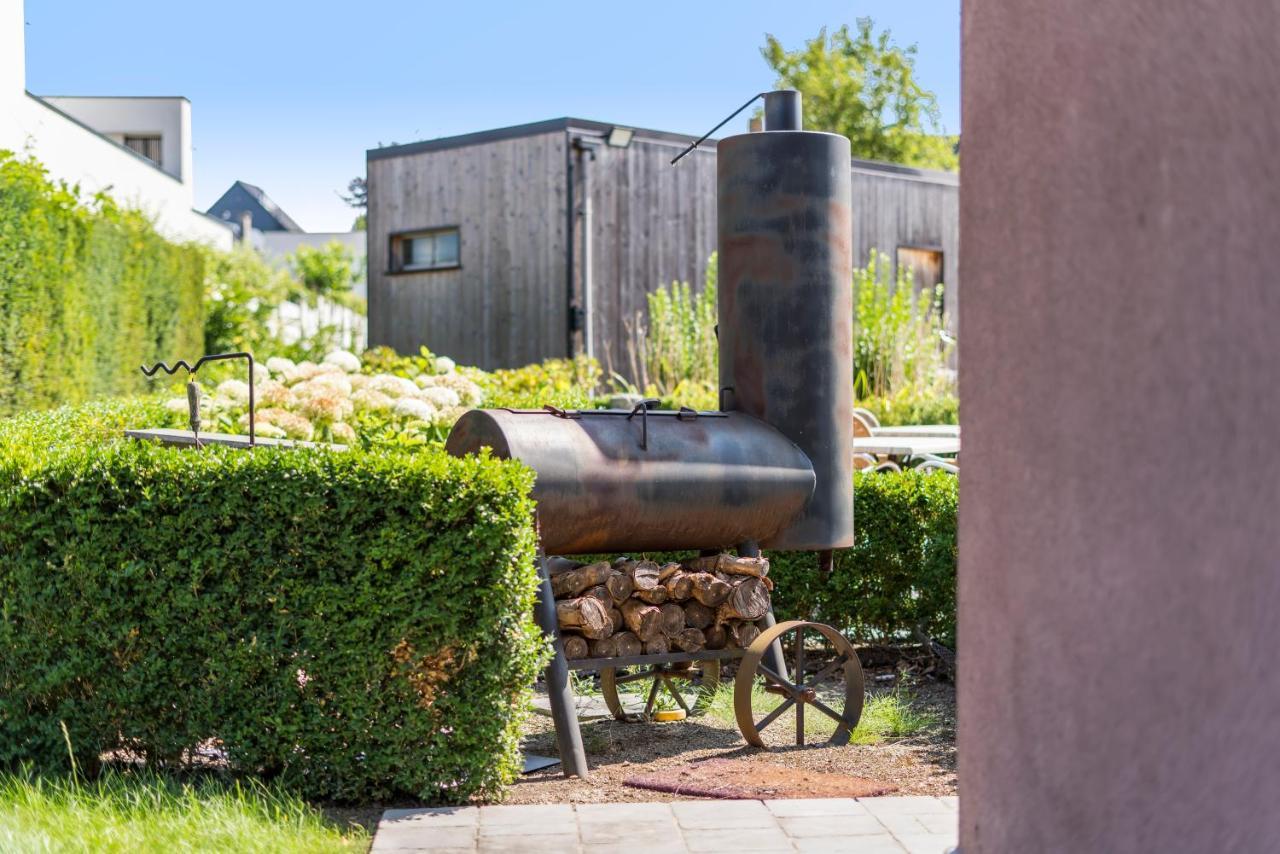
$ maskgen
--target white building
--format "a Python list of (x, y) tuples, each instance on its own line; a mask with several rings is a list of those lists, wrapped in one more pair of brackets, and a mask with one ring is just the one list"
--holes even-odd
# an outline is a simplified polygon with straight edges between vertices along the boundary
[(200, 240), (225, 249), (232, 245), (232, 230), (225, 224), (194, 209), (190, 102), (184, 97), (125, 97), (37, 96), (25, 91), (25, 28), (23, 0), (0, 0), (0, 148), (37, 158), (54, 178), (79, 185), (86, 194), (105, 190), (122, 205), (142, 210), (154, 219), (158, 231), (175, 240)]

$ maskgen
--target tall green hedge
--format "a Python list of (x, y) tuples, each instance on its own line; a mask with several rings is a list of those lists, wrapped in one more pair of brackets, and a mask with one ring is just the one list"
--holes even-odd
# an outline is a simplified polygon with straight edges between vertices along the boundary
[(857, 640), (876, 641), (905, 638), (917, 627), (943, 643), (955, 644), (958, 477), (941, 471), (923, 473), (911, 470), (900, 473), (855, 473), (855, 545), (836, 552), (833, 570), (829, 576), (818, 572), (816, 558), (812, 553), (770, 552), (771, 576), (775, 582), (774, 603), (779, 619), (807, 617), (830, 623)]
[(80, 766), (90, 769), (104, 751), (127, 750), (162, 768), (185, 765), (196, 748), (223, 750), (232, 770), (272, 777), (307, 796), (352, 800), (408, 796), (449, 802), (494, 795), (518, 773), (517, 730), (545, 645), (530, 618), (536, 585), (529, 472), (518, 464), (487, 459), (454, 459), (435, 449), (412, 454), (281, 450), (174, 450), (119, 438), (122, 424), (160, 423), (165, 416), (142, 404), (98, 404), (24, 416), (0, 424), (0, 766), (67, 770), (64, 722)]
[(51, 180), (37, 161), (0, 150), (0, 414), (140, 390), (145, 386), (137, 367), (141, 362), (199, 355), (203, 345), (203, 255), (200, 247), (170, 243), (160, 236), (142, 214), (120, 208), (108, 197), (100, 194), (86, 201), (76, 188)]

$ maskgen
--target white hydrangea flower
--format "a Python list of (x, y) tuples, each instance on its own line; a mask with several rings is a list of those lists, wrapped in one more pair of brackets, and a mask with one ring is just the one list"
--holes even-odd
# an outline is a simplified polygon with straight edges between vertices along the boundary
[(259, 385), (256, 389), (257, 403), (275, 406), (282, 406), (286, 407), (294, 403), (294, 393), (282, 383), (275, 380), (267, 380)]
[[(255, 422), (255, 432), (256, 438), (261, 438), (282, 439), (287, 438), (286, 432), (282, 428), (260, 419)], [(246, 415), (242, 422), (242, 429), (247, 430), (248, 419)]]
[(345, 374), (337, 373), (326, 373), (317, 376), (304, 385), (312, 387), (325, 389), (329, 392), (337, 392), (345, 397), (350, 396), (353, 390), (353, 386)]
[(188, 400), (185, 398), (175, 398), (167, 400), (164, 404), (165, 410), (172, 413), (183, 414), (188, 414)]
[(284, 375), (296, 368), (296, 363), (290, 359), (282, 357), (272, 357), (267, 359), (266, 364), (267, 369), (274, 375)]
[(336, 423), (331, 426), (331, 434), (334, 440), (346, 443), (353, 443), (357, 441), (357, 435), (354, 429), (349, 424), (343, 423)]
[(393, 411), (398, 415), (418, 420), (430, 422), (436, 414), (437, 409), (425, 400), (408, 397), (403, 397), (396, 401)]
[(349, 375), (348, 380), (353, 390), (358, 390), (366, 387), (373, 377), (360, 373)]
[(271, 375), (270, 371), (266, 366), (256, 360), (253, 364), (253, 375), (255, 383), (262, 383), (270, 379)]
[(373, 377), (367, 387), (393, 397), (410, 396), (415, 395), (418, 391), (418, 387), (413, 381), (400, 377), (388, 374), (380, 374)]
[(359, 371), (361, 367), (361, 360), (354, 354), (344, 350), (334, 350), (325, 356), (324, 363), (334, 365), (340, 368), (347, 373), (355, 373)]
[(247, 403), (249, 399), (249, 384), (243, 381), (234, 379), (228, 379), (219, 384), (216, 389), (216, 394), (221, 397), (237, 403)]
[(440, 387), (450, 389), (457, 394), (463, 406), (477, 406), (483, 399), (483, 391), (479, 385), (459, 373), (432, 375), (422, 375), (417, 378), (418, 384), (424, 388)]
[(415, 397), (428, 402), (439, 409), (458, 407), (461, 403), (461, 398), (454, 390), (440, 386), (433, 386), (419, 390)]
[(350, 399), (358, 411), (381, 411), (393, 409), (395, 401), (389, 395), (372, 388), (366, 388), (355, 391)]
[(290, 370), (285, 373), (284, 378), (286, 384), (292, 385), (296, 383), (306, 381), (322, 373), (326, 370), (310, 361), (304, 361), (297, 364)]
[(448, 357), (444, 356), (440, 356), (435, 358), (435, 369), (440, 374), (448, 374), (453, 372), (456, 367), (456, 363)]

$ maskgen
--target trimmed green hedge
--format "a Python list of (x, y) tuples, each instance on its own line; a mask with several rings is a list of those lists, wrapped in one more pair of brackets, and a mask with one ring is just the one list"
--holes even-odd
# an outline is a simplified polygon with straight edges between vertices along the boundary
[(947, 645), (955, 644), (958, 477), (942, 471), (922, 473), (910, 469), (901, 473), (855, 473), (855, 546), (836, 551), (834, 569), (828, 578), (819, 573), (813, 553), (770, 552), (775, 608), (779, 619), (810, 617), (836, 626), (858, 641), (879, 641), (907, 637), (916, 626)]
[(170, 243), (160, 236), (142, 214), (119, 208), (110, 198), (99, 194), (86, 203), (76, 188), (50, 180), (38, 162), (0, 151), (0, 414), (143, 390), (144, 380), (137, 368), (141, 362), (199, 355), (203, 348), (204, 256), (200, 247)]
[(530, 618), (536, 587), (529, 471), (517, 464), (486, 459), (454, 459), (437, 450), (409, 454), (286, 450), (177, 450), (120, 439), (120, 426), (164, 420), (150, 405), (115, 403), (30, 415), (0, 423), (0, 766), (66, 770), (67, 755), (60, 724), (65, 722), (79, 765), (91, 769), (104, 751), (127, 750), (157, 767), (183, 766), (195, 748), (217, 745), (234, 771), (270, 777), (307, 796), (353, 801), (406, 796), (448, 802), (495, 795), (518, 774), (517, 732), (545, 645)]

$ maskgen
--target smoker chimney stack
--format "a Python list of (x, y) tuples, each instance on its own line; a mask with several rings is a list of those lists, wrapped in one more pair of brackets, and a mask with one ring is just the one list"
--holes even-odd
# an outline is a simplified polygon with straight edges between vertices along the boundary
[(718, 194), (720, 379), (724, 409), (746, 412), (770, 425), (794, 442), (812, 462), (817, 486), (803, 513), (762, 545), (776, 549), (825, 550), (853, 545), (851, 158), (850, 142), (844, 136), (802, 130), (801, 93), (789, 90), (764, 94), (764, 132), (738, 135), (721, 140), (717, 147)]

